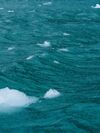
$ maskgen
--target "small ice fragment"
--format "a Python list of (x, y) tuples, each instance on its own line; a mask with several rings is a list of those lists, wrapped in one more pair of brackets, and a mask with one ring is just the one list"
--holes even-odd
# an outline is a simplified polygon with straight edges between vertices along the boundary
[(100, 8), (100, 4), (96, 4), (95, 6), (90, 6), (93, 8)]
[(56, 64), (60, 64), (60, 62), (56, 60), (52, 61)]
[(38, 46), (43, 47), (50, 47), (50, 42), (46, 41), (45, 40), (43, 44), (37, 44)]
[(63, 52), (67, 52), (70, 51), (66, 48), (61, 48), (57, 50)]
[(32, 55), (28, 57), (27, 56), (26, 60), (29, 60), (33, 58), (35, 56)]
[(15, 11), (13, 10), (8, 10), (9, 13), (13, 13)]
[(67, 33), (63, 33), (64, 36), (69, 36), (71, 34)]
[(58, 97), (61, 95), (59, 91), (58, 93), (58, 91), (54, 89), (51, 89), (45, 93), (44, 98), (46, 99), (50, 99)]
[(46, 2), (42, 4), (45, 5), (43, 6), (50, 5), (52, 4), (52, 2)]
[(10, 47), (9, 46), (8, 51), (10, 51), (14, 49), (16, 48), (14, 47)]

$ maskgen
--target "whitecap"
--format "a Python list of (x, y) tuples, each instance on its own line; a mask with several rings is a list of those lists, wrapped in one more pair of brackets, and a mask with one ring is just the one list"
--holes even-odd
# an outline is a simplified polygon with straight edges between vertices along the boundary
[(25, 93), (18, 90), (13, 89), (9, 89), (7, 86), (6, 88), (0, 89), (0, 108), (7, 107), (11, 107), (9, 108), (14, 107), (25, 107), (33, 103), (37, 102), (38, 98), (29, 96), (28, 97)]
[(41, 47), (50, 47), (51, 45), (49, 41), (44, 41), (44, 43), (42, 44), (38, 43), (37, 45)]
[(8, 51), (10, 51), (16, 48), (14, 47), (8, 47)]
[(68, 48), (62, 48), (58, 49), (59, 53), (60, 51), (63, 52), (68, 52), (69, 51)]
[(44, 6), (51, 5), (53, 3), (51, 2), (47, 2), (43, 3)]
[(100, 4), (96, 4), (95, 6), (90, 6), (93, 8), (100, 8)]
[(58, 97), (61, 95), (59, 91), (58, 93), (58, 91), (54, 89), (50, 89), (50, 90), (46, 92), (43, 98), (48, 99), (50, 99)]
[(29, 60), (33, 58), (35, 56), (32, 55), (28, 57), (27, 56), (26, 60)]

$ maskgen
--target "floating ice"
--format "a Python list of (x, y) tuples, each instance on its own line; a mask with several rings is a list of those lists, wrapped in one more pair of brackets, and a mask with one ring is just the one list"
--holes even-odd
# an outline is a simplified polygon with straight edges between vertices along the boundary
[(10, 51), (16, 48), (14, 47), (8, 47), (8, 51)]
[(67, 33), (63, 33), (64, 36), (69, 36), (71, 34)]
[(32, 55), (28, 57), (27, 56), (26, 60), (29, 60), (33, 58), (35, 56)]
[(50, 42), (46, 41), (45, 40), (43, 44), (37, 44), (38, 46), (43, 47), (50, 47)]
[(58, 93), (58, 91), (54, 89), (51, 89), (45, 93), (44, 98), (46, 99), (50, 99), (55, 98), (61, 95), (59, 91)]
[(67, 52), (70, 51), (66, 48), (61, 48), (57, 50), (63, 52)]
[(95, 6), (90, 6), (93, 8), (100, 8), (100, 4), (96, 4)]
[(45, 5), (43, 6), (50, 5), (52, 4), (52, 2), (46, 2), (42, 4)]
[(36, 102), (38, 99), (39, 98), (27, 96), (25, 93), (21, 92), (18, 90), (13, 89), (9, 89), (7, 86), (6, 88), (0, 89), (0, 105), (1, 109), (3, 107), (25, 107), (31, 104)]

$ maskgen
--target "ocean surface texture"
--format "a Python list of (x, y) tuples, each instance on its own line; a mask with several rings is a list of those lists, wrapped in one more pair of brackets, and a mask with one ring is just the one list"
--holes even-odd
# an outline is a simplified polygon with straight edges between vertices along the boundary
[(100, 133), (100, 0), (31, 0), (0, 0), (0, 133)]

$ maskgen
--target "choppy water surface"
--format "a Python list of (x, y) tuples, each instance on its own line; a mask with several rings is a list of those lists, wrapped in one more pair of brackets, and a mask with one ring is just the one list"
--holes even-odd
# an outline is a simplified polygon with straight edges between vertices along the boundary
[(52, 1), (44, 0), (0, 0), (0, 133), (8, 133), (6, 132), (15, 133), (84, 133), (100, 133), (100, 5), (100, 1), (96, 0), (86, 0), (88, 1), (80, 0), (50, 0)]

